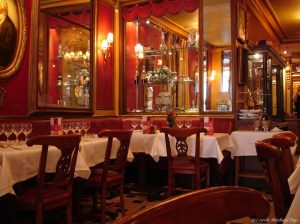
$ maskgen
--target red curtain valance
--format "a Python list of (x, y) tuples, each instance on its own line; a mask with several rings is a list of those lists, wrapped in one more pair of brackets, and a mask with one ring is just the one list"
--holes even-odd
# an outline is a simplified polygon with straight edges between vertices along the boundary
[(90, 13), (86, 11), (84, 11), (79, 14), (80, 13), (71, 13), (67, 15), (62, 15), (61, 17), (67, 19), (65, 20), (58, 18), (60, 17), (49, 16), (47, 18), (48, 27), (51, 28), (64, 28), (73, 26), (73, 24), (69, 23), (68, 20), (81, 25), (88, 27), (90, 26)]
[(192, 12), (196, 10), (199, 6), (199, 0), (164, 0), (161, 2), (155, 2), (151, 0), (147, 3), (140, 4), (136, 4), (133, 6), (124, 9), (123, 17), (125, 21), (132, 21), (136, 19), (145, 19), (153, 15), (157, 17), (161, 17), (167, 12), (171, 14), (177, 14), (183, 9), (188, 12)]

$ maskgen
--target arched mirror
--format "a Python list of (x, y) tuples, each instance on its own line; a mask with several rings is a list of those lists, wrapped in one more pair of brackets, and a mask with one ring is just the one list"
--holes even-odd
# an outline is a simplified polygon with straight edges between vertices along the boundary
[(181, 0), (177, 1), (142, 1), (137, 4), (128, 3), (123, 5), (123, 11), (125, 44), (124, 51), (124, 79), (125, 87), (124, 100), (125, 104), (124, 113), (141, 112), (164, 112), (172, 108), (178, 112), (191, 113), (199, 112), (199, 35), (198, 31), (199, 23), (199, 1), (190, 1)]
[(231, 46), (231, 4), (230, 0), (203, 0), (203, 59), (202, 100), (202, 104), (203, 112), (232, 112), (232, 69)]
[(91, 97), (92, 69), (93, 65), (92, 54), (93, 44), (92, 37), (92, 2), (88, 0), (78, 2), (70, 1), (60, 1), (40, 0), (36, 7), (38, 21), (33, 26), (33, 30), (36, 25), (37, 34), (33, 35), (31, 54), (33, 61), (31, 71), (32, 71), (31, 78), (34, 84), (34, 93), (32, 99), (31, 111), (63, 111), (70, 112), (75, 110), (79, 112), (91, 112)]

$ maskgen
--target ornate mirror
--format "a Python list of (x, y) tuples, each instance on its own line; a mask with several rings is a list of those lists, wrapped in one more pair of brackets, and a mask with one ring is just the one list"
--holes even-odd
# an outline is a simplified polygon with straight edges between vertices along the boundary
[(203, 112), (232, 112), (232, 70), (231, 47), (231, 0), (203, 0), (203, 59), (202, 100), (202, 104)]

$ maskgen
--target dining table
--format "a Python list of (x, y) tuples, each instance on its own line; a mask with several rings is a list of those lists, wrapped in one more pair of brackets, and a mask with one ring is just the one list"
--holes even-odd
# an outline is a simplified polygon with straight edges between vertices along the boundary
[[(146, 175), (146, 162), (145, 158), (148, 154), (155, 162), (159, 162), (161, 158), (166, 158), (167, 156), (165, 138), (165, 134), (159, 131), (153, 134), (144, 134), (138, 130), (134, 131), (131, 140), (130, 147), (131, 151), (137, 155), (138, 161), (138, 184), (141, 189), (144, 187), (146, 180), (145, 181)], [(235, 146), (234, 142), (231, 137), (228, 133), (215, 133), (212, 135), (204, 135), (202, 132), (200, 135), (200, 157), (205, 158), (216, 159), (219, 166), (225, 157), (223, 153), (226, 149), (232, 155), (234, 154)], [(197, 136), (193, 135), (187, 139), (187, 143), (189, 148), (188, 155), (193, 156), (195, 155), (194, 149), (195, 150), (196, 137)], [(175, 138), (171, 137), (170, 141), (173, 152), (176, 153), (175, 146), (176, 142)], [(227, 152), (226, 156), (229, 154)], [(213, 178), (210, 179), (213, 181)]]
[[(150, 155), (157, 163), (161, 157), (167, 157), (166, 145), (165, 140), (165, 134), (158, 131), (157, 133), (153, 134), (144, 134), (141, 132), (135, 131), (132, 136), (130, 146), (131, 151), (134, 153), (144, 153)], [(224, 158), (222, 151), (226, 150), (230, 151), (233, 156), (236, 149), (235, 144), (231, 137), (228, 133), (215, 133), (211, 135), (200, 134), (200, 158), (216, 158), (219, 164)], [(197, 136), (193, 135), (187, 139), (187, 143), (189, 148), (188, 155), (195, 155), (195, 151), (196, 137)], [(170, 141), (171, 147), (173, 151), (172, 153), (176, 153), (175, 150), (176, 139), (171, 136)]]
[[(39, 167), (39, 163), (41, 152), (41, 146), (35, 145), (31, 147), (27, 146), (23, 140), (21, 143), (17, 144), (15, 142), (11, 142), (8, 146), (4, 144), (0, 148), (0, 197), (8, 193), (15, 194), (13, 187), (15, 184), (31, 178), (37, 175)], [(90, 136), (86, 137), (82, 137), (79, 147), (79, 149), (74, 176), (77, 177), (88, 178), (91, 172), (90, 168), (104, 161), (106, 147), (108, 138), (99, 138), (95, 136)], [(54, 173), (56, 169), (56, 164), (60, 156), (60, 152), (55, 146), (49, 146), (47, 159), (46, 170), (47, 173)], [(118, 148), (120, 144), (118, 140), (114, 139), (113, 142), (111, 158), (115, 158)], [(129, 148), (128, 157), (128, 161), (132, 161), (134, 157), (130, 149)]]
[[(243, 130), (235, 131), (231, 133), (232, 138), (236, 145), (236, 148), (234, 152), (235, 164), (235, 185), (239, 185), (239, 178), (241, 177), (246, 178), (265, 179), (265, 176), (262, 171), (253, 167), (247, 171), (247, 167), (245, 165), (245, 160), (249, 157), (257, 157), (257, 154), (255, 144), (256, 141), (268, 138), (271, 138), (274, 134), (278, 133), (279, 129), (276, 131), (253, 131), (247, 130), (249, 131)], [(296, 152), (297, 144), (290, 148), (293, 156)], [(261, 169), (261, 166), (258, 167)]]

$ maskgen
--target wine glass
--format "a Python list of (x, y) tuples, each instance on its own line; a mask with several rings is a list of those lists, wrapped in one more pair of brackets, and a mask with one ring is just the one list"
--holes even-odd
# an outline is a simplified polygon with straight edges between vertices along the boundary
[(6, 137), (7, 146), (6, 147), (10, 146), (9, 145), (9, 138), (12, 133), (12, 125), (10, 124), (3, 124), (3, 127), (4, 133)]
[(131, 127), (132, 125), (134, 132), (135, 130), (138, 125), (138, 121), (136, 120), (132, 120), (131, 123)]
[(87, 132), (90, 128), (90, 123), (91, 122), (87, 121), (83, 123), (84, 134), (87, 134)]
[(82, 133), (83, 129), (83, 122), (77, 122), (77, 130), (80, 135), (83, 135), (83, 131)]
[[(4, 128), (3, 124), (0, 124), (0, 137), (4, 132)], [(3, 147), (2, 143), (1, 146), (2, 147)]]
[(181, 120), (178, 120), (176, 123), (179, 128), (182, 128), (184, 124), (185, 123)]
[(23, 123), (16, 123), (12, 124), (12, 132), (15, 134), (16, 138), (16, 144), (19, 144), (19, 136), (23, 131)]
[(77, 122), (71, 122), (71, 130), (73, 134), (75, 134), (77, 129)]
[(185, 121), (185, 125), (187, 128), (191, 128), (192, 126), (192, 125), (191, 121)]
[(71, 125), (70, 122), (65, 121), (64, 123), (63, 121), (63, 131), (65, 135), (67, 135), (71, 129)]
[(23, 126), (23, 132), (25, 136), (25, 142), (27, 140), (29, 135), (32, 131), (32, 124), (30, 123), (24, 123)]

